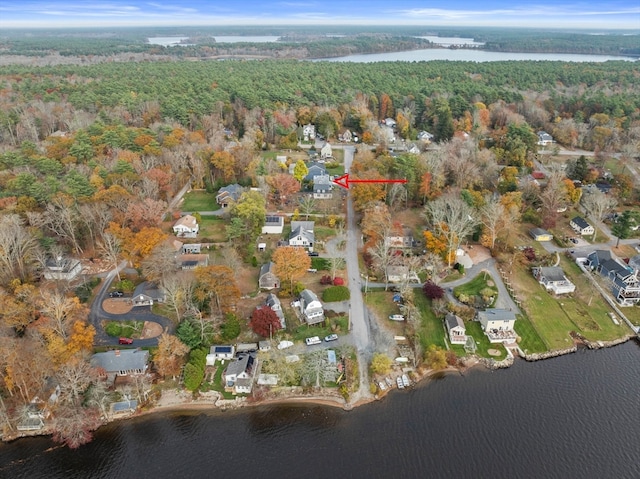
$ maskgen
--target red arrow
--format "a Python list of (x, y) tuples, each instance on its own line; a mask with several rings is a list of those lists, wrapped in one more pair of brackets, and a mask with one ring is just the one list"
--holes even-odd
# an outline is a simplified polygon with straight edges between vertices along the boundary
[(407, 183), (407, 179), (350, 179), (348, 173), (345, 174), (332, 180), (332, 182), (344, 188), (349, 189), (349, 185), (355, 183)]

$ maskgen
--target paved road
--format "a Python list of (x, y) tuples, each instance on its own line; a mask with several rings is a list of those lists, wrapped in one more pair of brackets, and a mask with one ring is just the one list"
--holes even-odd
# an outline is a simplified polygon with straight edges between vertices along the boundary
[[(89, 320), (94, 327), (96, 332), (94, 339), (94, 344), (98, 346), (118, 346), (118, 339), (107, 335), (102, 326), (102, 320), (121, 321), (129, 320), (140, 321), (148, 321), (157, 323), (161, 325), (164, 331), (172, 332), (174, 328), (173, 324), (168, 318), (154, 314), (148, 306), (142, 307), (137, 307), (125, 314), (115, 314), (107, 313), (102, 307), (102, 303), (106, 296), (111, 284), (117, 273), (116, 268), (107, 274), (91, 306), (89, 316)], [(158, 338), (150, 338), (148, 339), (140, 339), (134, 340), (133, 346), (138, 347), (147, 347), (156, 346), (158, 342)], [(126, 262), (123, 261), (118, 267), (120, 271), (125, 268)]]

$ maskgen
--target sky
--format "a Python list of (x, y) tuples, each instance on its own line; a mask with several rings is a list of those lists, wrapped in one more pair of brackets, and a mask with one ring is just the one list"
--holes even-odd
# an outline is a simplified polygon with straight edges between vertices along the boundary
[(518, 0), (383, 0), (290, 0), (280, 1), (258, 0), (177, 0), (173, 1), (107, 0), (84, 1), (76, 0), (47, 1), (19, 0), (0, 0), (0, 28), (25, 27), (175, 26), (228, 25), (412, 25), (439, 26), (488, 26), (608, 29), (629, 29), (640, 30), (640, 0), (588, 0), (580, 2), (557, 0), (524, 1)]

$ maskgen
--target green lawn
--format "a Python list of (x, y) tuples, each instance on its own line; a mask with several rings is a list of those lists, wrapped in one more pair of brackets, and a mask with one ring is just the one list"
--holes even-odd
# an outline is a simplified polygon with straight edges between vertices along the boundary
[(526, 353), (538, 353), (547, 351), (548, 349), (544, 342), (531, 322), (526, 315), (518, 315), (515, 324), (514, 329), (521, 339), (519, 345), (522, 350)]
[(184, 196), (184, 200), (181, 207), (182, 211), (190, 212), (207, 211), (214, 211), (219, 209), (220, 207), (215, 200), (216, 194), (207, 192), (202, 190), (194, 191), (187, 192)]
[(421, 343), (426, 352), (429, 345), (434, 344), (444, 349), (446, 348), (445, 339), (445, 331), (442, 320), (436, 316), (432, 309), (430, 300), (423, 295), (422, 291), (415, 291), (414, 297), (415, 303), (421, 313), (420, 323), (418, 327), (418, 331)]
[(305, 338), (315, 336), (321, 337), (321, 339), (330, 334), (346, 334), (348, 331), (348, 316), (338, 316), (334, 318), (327, 318), (325, 322), (312, 326), (304, 324), (294, 328), (290, 331), (291, 335), (291, 340), (296, 341), (304, 341)]
[[(465, 323), (466, 330), (466, 334), (471, 336), (475, 339), (477, 346), (476, 354), (485, 358), (492, 358), (498, 361), (507, 358), (507, 353), (505, 347), (500, 343), (492, 344), (482, 330), (480, 322), (476, 321), (470, 321)], [(500, 356), (492, 356), (488, 354), (488, 349), (495, 349), (501, 352)]]
[(481, 273), (470, 281), (453, 289), (456, 297), (463, 295), (470, 297), (473, 296), (481, 296), (481, 292), (486, 289), (493, 291), (493, 298), (492, 304), (494, 304), (497, 299), (498, 291), (491, 277), (488, 273)]
[(226, 220), (216, 216), (203, 216), (201, 224), (200, 223), (199, 237), (203, 239), (209, 239), (213, 242), (222, 242), (226, 241)]
[(327, 172), (329, 175), (336, 176), (343, 176), (345, 171), (343, 163), (333, 168), (327, 168)]
[(106, 321), (104, 325), (104, 330), (109, 336), (116, 337), (138, 338), (143, 328), (145, 322), (139, 321)]

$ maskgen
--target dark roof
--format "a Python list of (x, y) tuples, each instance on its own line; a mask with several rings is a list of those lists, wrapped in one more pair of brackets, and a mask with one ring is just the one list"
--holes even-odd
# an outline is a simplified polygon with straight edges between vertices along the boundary
[(593, 263), (597, 266), (602, 264), (608, 260), (612, 259), (612, 253), (608, 250), (596, 250), (588, 255), (588, 257), (591, 261)]
[(466, 329), (462, 320), (458, 316), (451, 313), (447, 313), (445, 317), (445, 321), (449, 330), (458, 326)]
[(268, 273), (273, 273), (274, 271), (275, 264), (273, 262), (269, 262), (264, 264), (263, 264), (260, 269), (259, 277), (261, 278), (263, 276)]
[(531, 236), (535, 238), (535, 237), (544, 235), (548, 235), (551, 234), (547, 231), (541, 228), (532, 228), (530, 231)]
[(232, 353), (233, 351), (233, 347), (231, 346), (214, 346), (214, 353)]
[(558, 267), (542, 267), (538, 268), (541, 275), (545, 277), (549, 281), (555, 282), (558, 281), (566, 281), (566, 276), (562, 268)]
[(571, 221), (580, 228), (583, 229), (588, 227), (591, 226), (584, 218), (577, 216), (571, 220)]
[(253, 356), (249, 354), (245, 354), (240, 356), (234, 361), (229, 364), (226, 371), (226, 375), (230, 375), (234, 374), (236, 375), (240, 374), (248, 369), (253, 363)]
[(137, 407), (137, 400), (132, 400), (128, 401), (124, 401), (116, 402), (112, 404), (112, 410), (114, 413), (131, 410), (135, 410)]
[(275, 224), (279, 225), (280, 224), (284, 224), (284, 219), (282, 216), (274, 215), (269, 215), (265, 217), (265, 225), (268, 224)]
[(515, 316), (513, 312), (508, 310), (502, 309), (489, 309), (478, 312), (478, 319), (483, 320), (481, 319), (492, 320), (515, 320)]
[(132, 349), (120, 350), (103, 352), (94, 354), (91, 359), (92, 366), (101, 368), (108, 372), (114, 372), (134, 370), (144, 370), (147, 364), (149, 356), (149, 352), (145, 350)]

